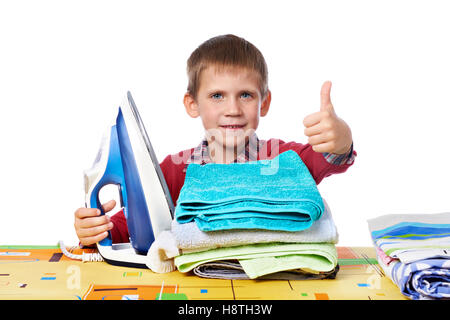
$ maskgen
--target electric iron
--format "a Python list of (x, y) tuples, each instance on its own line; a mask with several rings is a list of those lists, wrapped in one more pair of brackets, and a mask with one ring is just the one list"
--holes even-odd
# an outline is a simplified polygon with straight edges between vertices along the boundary
[(151, 245), (160, 232), (170, 229), (174, 211), (174, 206), (164, 177), (138, 111), (129, 91), (119, 108), (117, 118), (103, 137), (100, 149), (92, 167), (84, 172), (86, 200), (86, 207), (97, 208), (104, 214), (99, 198), (100, 189), (107, 184), (113, 184), (118, 185), (120, 200), (127, 223), (131, 243), (113, 244), (111, 235), (108, 231), (108, 237), (97, 243), (99, 253), (106, 262), (113, 265), (141, 268), (147, 268), (146, 255)]

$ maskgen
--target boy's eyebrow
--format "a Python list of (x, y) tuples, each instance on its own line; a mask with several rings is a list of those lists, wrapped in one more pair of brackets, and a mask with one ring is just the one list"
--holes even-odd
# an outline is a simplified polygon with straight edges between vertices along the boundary
[[(207, 91), (207, 94), (220, 93), (226, 93), (227, 91), (223, 89), (211, 89)], [(239, 93), (246, 92), (248, 92), (254, 94), (258, 92), (258, 89), (244, 89), (246, 88), (238, 90)]]
[(258, 92), (260, 90), (256, 89), (244, 89), (240, 91), (243, 92), (248, 92), (254, 94)]
[(225, 90), (221, 89), (211, 89), (207, 91), (208, 94), (220, 92), (225, 92)]

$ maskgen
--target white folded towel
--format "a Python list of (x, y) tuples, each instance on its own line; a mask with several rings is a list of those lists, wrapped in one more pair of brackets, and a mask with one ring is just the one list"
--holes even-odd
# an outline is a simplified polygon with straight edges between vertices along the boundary
[(173, 271), (177, 268), (174, 263), (174, 257), (179, 255), (180, 253), (175, 241), (173, 234), (169, 231), (162, 231), (157, 237), (150, 247), (147, 254), (147, 261), (146, 266), (154, 272), (161, 273), (165, 273)]

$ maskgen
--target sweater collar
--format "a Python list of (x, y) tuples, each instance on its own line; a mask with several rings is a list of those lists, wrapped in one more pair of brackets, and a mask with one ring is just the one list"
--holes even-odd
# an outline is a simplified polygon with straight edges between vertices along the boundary
[[(261, 148), (264, 141), (259, 139), (254, 132), (249, 138), (244, 149), (236, 158), (232, 163), (243, 163), (251, 161), (257, 161), (258, 153)], [(191, 155), (187, 160), (186, 164), (184, 168), (184, 173), (189, 164), (192, 163), (203, 165), (205, 164), (212, 163), (212, 161), (209, 155), (208, 142), (205, 136), (198, 146), (194, 148), (194, 149)]]

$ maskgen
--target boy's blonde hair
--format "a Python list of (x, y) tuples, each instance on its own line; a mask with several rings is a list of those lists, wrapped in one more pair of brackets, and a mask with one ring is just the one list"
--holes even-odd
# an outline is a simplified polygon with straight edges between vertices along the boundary
[(268, 72), (266, 63), (262, 54), (253, 44), (242, 38), (231, 34), (227, 34), (211, 38), (200, 45), (197, 49), (193, 51), (187, 62), (188, 86), (187, 90), (196, 100), (200, 82), (201, 72), (209, 66), (213, 65), (217, 67), (240, 67), (255, 71), (259, 76), (260, 92), (263, 99), (266, 95), (268, 90)]

